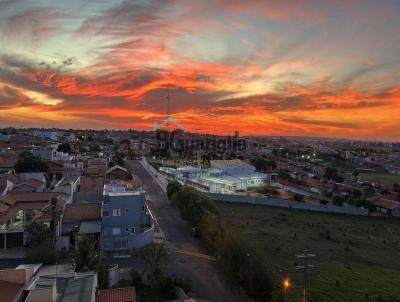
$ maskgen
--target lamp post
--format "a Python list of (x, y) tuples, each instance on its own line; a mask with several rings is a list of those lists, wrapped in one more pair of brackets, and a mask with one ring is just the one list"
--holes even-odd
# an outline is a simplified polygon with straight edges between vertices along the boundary
[(286, 293), (290, 286), (291, 286), (289, 278), (285, 278), (283, 281), (282, 286), (282, 291), (281, 295), (282, 293), (281, 301), (284, 302), (285, 300)]

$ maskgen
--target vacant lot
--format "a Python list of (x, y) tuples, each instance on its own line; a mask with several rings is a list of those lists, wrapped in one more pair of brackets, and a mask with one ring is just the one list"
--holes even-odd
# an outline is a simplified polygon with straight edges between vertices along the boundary
[(261, 251), (267, 255), (273, 281), (279, 285), (284, 276), (289, 275), (293, 282), (293, 286), (288, 293), (287, 301), (301, 301), (303, 281), (302, 271), (296, 271), (295, 266), (302, 263), (294, 256), (306, 250), (318, 255), (309, 262), (316, 266), (309, 273), (309, 293), (310, 301), (349, 301), (362, 302), (379, 295), (395, 295), (400, 296), (400, 220), (364, 217), (323, 214), (261, 206), (241, 204), (231, 204), (218, 202), (217, 206), (221, 213), (223, 226), (227, 228), (233, 228), (238, 232), (244, 234), (244, 243), (249, 249), (249, 257), (254, 249)]
[(361, 172), (358, 176), (360, 180), (364, 180), (372, 182), (380, 182), (381, 184), (391, 186), (396, 183), (400, 185), (400, 176), (382, 172)]

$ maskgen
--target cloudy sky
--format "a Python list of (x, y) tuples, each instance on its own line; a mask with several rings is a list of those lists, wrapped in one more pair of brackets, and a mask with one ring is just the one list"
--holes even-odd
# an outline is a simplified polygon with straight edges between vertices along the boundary
[(245, 135), (301, 135), (394, 140), (400, 139), (400, 1), (335, 0), (273, 1), (262, 0), (232, 1), (218, 0), (208, 1), (166, 0), (142, 1), (103, 1), (78, 0), (60, 1), (0, 0), (0, 126), (30, 126), (86, 128), (151, 129), (154, 121), (165, 120), (167, 108), (166, 95), (171, 94), (171, 114), (190, 131), (231, 135), (236, 129)]

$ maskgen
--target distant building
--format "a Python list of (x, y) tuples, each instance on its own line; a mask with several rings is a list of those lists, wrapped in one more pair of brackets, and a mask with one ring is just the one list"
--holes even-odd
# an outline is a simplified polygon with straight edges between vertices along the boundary
[(126, 186), (120, 185), (105, 185), (103, 195), (104, 199), (103, 203), (102, 228), (102, 238), (101, 242), (103, 251), (113, 251), (140, 248), (153, 242), (154, 238), (154, 227), (152, 214), (146, 204), (144, 191), (131, 191)]
[(116, 180), (124, 180), (129, 181), (127, 180), (132, 180), (132, 174), (128, 172), (128, 170), (118, 165), (112, 167), (106, 171), (106, 179), (107, 181)]
[(40, 148), (33, 151), (33, 154), (39, 157), (43, 160), (56, 161), (60, 160), (69, 162), (73, 159), (73, 155), (69, 155), (68, 153), (60, 152), (62, 151), (57, 151), (58, 145), (54, 144), (56, 145), (48, 145)]
[(400, 217), (400, 202), (399, 202), (392, 200), (379, 197), (371, 202), (376, 206), (376, 211), (383, 214), (390, 216)]
[(239, 160), (218, 160), (214, 161), (211, 161), (211, 168), (207, 169), (202, 169), (190, 166), (180, 167), (176, 169), (172, 168), (162, 167), (160, 169), (160, 173), (164, 174), (167, 178), (177, 180), (182, 184), (189, 185), (204, 191), (214, 193), (232, 193), (252, 191), (269, 183), (270, 179), (269, 174), (261, 173), (255, 171), (255, 167)]
[(56, 141), (62, 140), (67, 141), (72, 141), (76, 140), (75, 134), (71, 132), (56, 131), (42, 130), (36, 130), (31, 134), (35, 137), (39, 137), (43, 139), (46, 139)]

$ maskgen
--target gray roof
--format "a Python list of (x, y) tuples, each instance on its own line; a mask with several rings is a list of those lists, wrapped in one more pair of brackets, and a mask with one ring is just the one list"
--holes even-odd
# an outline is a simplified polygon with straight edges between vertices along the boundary
[(95, 220), (97, 221), (83, 221), (80, 223), (79, 232), (77, 233), (82, 234), (90, 234), (101, 233), (101, 221), (99, 220)]
[(92, 272), (81, 272), (77, 273), (67, 273), (56, 275), (42, 276), (37, 280), (36, 285), (37, 288), (48, 287), (51, 283), (56, 281), (57, 292), (60, 296), (58, 302), (89, 302), (94, 301), (95, 297), (95, 289), (97, 286), (96, 274)]

